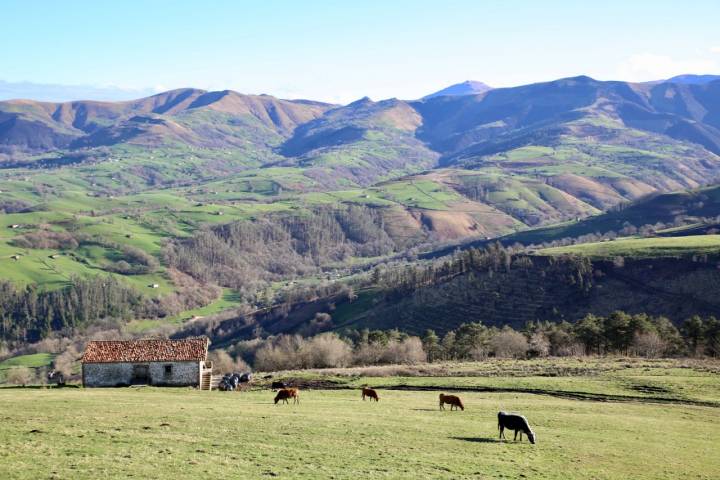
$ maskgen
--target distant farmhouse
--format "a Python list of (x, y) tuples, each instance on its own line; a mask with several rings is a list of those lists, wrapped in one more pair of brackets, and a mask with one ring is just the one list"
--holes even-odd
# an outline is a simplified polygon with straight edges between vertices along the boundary
[(158, 339), (119, 341), (90, 341), (82, 357), (82, 378), (84, 387), (110, 387), (136, 385), (177, 386), (191, 386), (208, 389), (212, 378), (212, 363), (207, 361), (209, 340), (206, 336), (179, 340)]

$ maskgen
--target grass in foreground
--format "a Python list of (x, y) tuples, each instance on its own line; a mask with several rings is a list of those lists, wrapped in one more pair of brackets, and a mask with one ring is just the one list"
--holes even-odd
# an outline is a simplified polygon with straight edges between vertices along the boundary
[[(380, 403), (361, 402), (359, 390), (303, 390), (300, 405), (272, 405), (272, 391), (260, 390), (243, 393), (205, 392), (183, 389), (129, 389), (60, 390), (0, 389), (0, 442), (6, 447), (0, 451), (0, 477), (13, 479), (36, 478), (260, 478), (280, 476), (294, 478), (461, 478), (612, 479), (673, 479), (682, 473), (683, 478), (710, 479), (720, 476), (720, 459), (717, 455), (719, 408), (682, 405), (583, 401), (516, 393), (460, 393), (467, 407), (464, 412), (437, 411), (437, 392), (379, 390)], [(538, 444), (497, 442), (496, 412), (501, 409), (522, 412), (528, 417), (538, 437)]]

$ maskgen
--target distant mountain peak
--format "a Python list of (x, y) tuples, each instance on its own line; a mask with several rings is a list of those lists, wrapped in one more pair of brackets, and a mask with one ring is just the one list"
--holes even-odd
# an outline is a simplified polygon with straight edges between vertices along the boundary
[(423, 97), (423, 99), (427, 99), (442, 96), (452, 96), (475, 95), (487, 92), (493, 88), (482, 82), (470, 80), (465, 81), (457, 84), (455, 84)]
[(712, 82), (720, 79), (720, 75), (704, 74), (685, 74), (672, 77), (664, 81), (665, 82), (683, 84), (689, 84), (700, 85)]
[(595, 79), (587, 75), (577, 75), (577, 76), (562, 78), (558, 80), (561, 81), (569, 81), (587, 83), (598, 82)]
[(367, 96), (365, 96), (348, 104), (347, 107), (359, 107), (369, 105), (375, 103)]

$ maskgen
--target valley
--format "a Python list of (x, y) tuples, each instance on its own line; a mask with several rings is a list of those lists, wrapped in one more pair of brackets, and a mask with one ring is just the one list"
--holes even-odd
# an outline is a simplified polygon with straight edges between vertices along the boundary
[(378, 479), (717, 480), (720, 476), (720, 139), (720, 2), (641, 2), (431, 1), (286, 1), (261, 2), (5, 0), (2, 5), (0, 93), (0, 465), (0, 480), (245, 478)]
[[(286, 302), (300, 286), (308, 284), (330, 291), (359, 282), (378, 264), (446, 255), (458, 247), (488, 246), (490, 240), (557, 247), (548, 254), (599, 254), (592, 246), (562, 246), (563, 239), (613, 232), (622, 236), (636, 234), (630, 229), (660, 222), (667, 228), (717, 216), (716, 188), (701, 188), (719, 176), (716, 82), (641, 84), (596, 81), (586, 76), (538, 84), (455, 95), (437, 95), (416, 101), (362, 99), (344, 106), (184, 88), (129, 102), (73, 102), (60, 104), (26, 101), (0, 102), (0, 223), (0, 273), (5, 281), (46, 291), (66, 289), (80, 278), (109, 275), (135, 290), (150, 305), (133, 311), (156, 318), (178, 319), (242, 306), (249, 311)], [(634, 257), (632, 240), (613, 243), (609, 254)], [(712, 236), (698, 239), (696, 253), (714, 255)]]

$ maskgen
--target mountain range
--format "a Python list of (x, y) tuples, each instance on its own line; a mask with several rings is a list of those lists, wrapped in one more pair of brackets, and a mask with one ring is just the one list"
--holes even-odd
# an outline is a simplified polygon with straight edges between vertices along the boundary
[[(191, 148), (201, 159), (183, 182), (216, 176), (233, 175), (249, 168), (287, 167), (296, 169), (291, 176), (304, 178), (301, 189), (332, 190), (349, 186), (368, 186), (378, 182), (433, 169), (461, 183), (460, 193), (497, 191), (509, 182), (531, 188), (543, 203), (558, 195), (575, 204), (575, 214), (603, 208), (653, 192), (695, 187), (715, 181), (720, 173), (720, 81), (702, 77), (680, 77), (675, 81), (639, 84), (597, 80), (582, 76), (517, 87), (490, 89), (470, 95), (433, 95), (417, 101), (361, 99), (345, 106), (302, 100), (283, 100), (268, 96), (245, 95), (231, 91), (210, 92), (194, 89), (175, 90), (133, 101), (52, 103), (21, 100), (0, 102), (0, 167), (46, 167), (91, 161), (100, 171), (109, 159), (121, 157), (135, 166), (143, 164), (142, 149), (161, 149), (165, 158), (184, 157)], [(140, 181), (127, 186), (133, 191), (177, 184), (177, 175), (163, 167), (145, 165)], [(286, 191), (300, 185), (279, 178)], [(472, 178), (460, 175), (447, 169), (473, 173)], [(232, 160), (218, 161), (218, 154), (233, 156)]]
[[(132, 101), (114, 102), (83, 101), (55, 103), (21, 100), (0, 102), (0, 174), (11, 184), (0, 185), (8, 201), (45, 202), (48, 195), (31, 197), (18, 188), (20, 178), (46, 189), (77, 190), (96, 197), (115, 197), (173, 189), (181, 197), (243, 208), (268, 203), (286, 208), (280, 200), (292, 195), (296, 202), (357, 202), (380, 208), (403, 230), (397, 235), (415, 237), (424, 231), (441, 240), (473, 236), (497, 236), (532, 227), (596, 214), (616, 205), (654, 193), (700, 187), (720, 179), (720, 81), (708, 76), (683, 76), (661, 82), (639, 83), (601, 81), (581, 76), (510, 88), (490, 88), (475, 82), (466, 82), (416, 101), (360, 99), (345, 106), (306, 100), (284, 100), (266, 95), (245, 95), (232, 91), (174, 90)], [(206, 196), (217, 189), (227, 191), (224, 198)]]
[[(658, 82), (637, 83), (602, 81), (580, 76), (509, 88), (492, 88), (468, 82), (418, 100), (362, 98), (347, 105), (187, 88), (123, 102), (80, 101), (59, 103), (19, 100), (0, 102), (0, 251), (0, 276), (9, 281), (55, 289), (69, 286), (74, 278), (102, 274), (113, 275), (163, 306), (157, 309), (167, 315), (215, 300), (216, 308), (239, 303), (226, 293), (238, 291), (243, 302), (266, 302), (281, 282), (329, 280), (330, 275), (352, 275), (359, 266), (446, 249), (448, 245), (482, 245), (501, 237), (505, 243), (540, 243), (565, 237), (622, 230), (627, 222), (672, 224), (676, 216), (714, 217), (716, 189), (666, 202), (646, 200), (659, 194), (717, 184), (720, 177), (720, 79), (689, 76)], [(622, 215), (611, 214), (631, 201), (635, 206)], [(197, 299), (188, 292), (205, 292), (207, 299)], [(189, 287), (196, 280), (211, 289)]]

